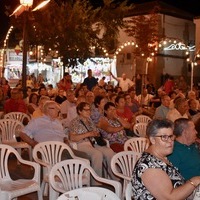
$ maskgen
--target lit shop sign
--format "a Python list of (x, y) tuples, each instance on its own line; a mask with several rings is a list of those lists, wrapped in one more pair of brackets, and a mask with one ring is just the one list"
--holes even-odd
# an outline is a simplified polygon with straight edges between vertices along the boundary
[(178, 50), (185, 51), (186, 50), (191, 51), (195, 51), (195, 45), (193, 46), (187, 46), (186, 48), (185, 44), (182, 44), (178, 43), (176, 44), (172, 44), (167, 47), (166, 47), (163, 49), (167, 51), (172, 50)]

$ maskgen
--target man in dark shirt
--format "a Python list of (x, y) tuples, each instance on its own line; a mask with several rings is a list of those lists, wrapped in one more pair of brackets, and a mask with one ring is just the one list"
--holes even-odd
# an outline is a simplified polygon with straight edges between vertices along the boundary
[(98, 83), (96, 78), (92, 76), (92, 70), (90, 69), (89, 68), (87, 74), (88, 72), (88, 77), (85, 78), (83, 83), (86, 85), (87, 85), (88, 90), (90, 90), (91, 91), (93, 87), (97, 85)]

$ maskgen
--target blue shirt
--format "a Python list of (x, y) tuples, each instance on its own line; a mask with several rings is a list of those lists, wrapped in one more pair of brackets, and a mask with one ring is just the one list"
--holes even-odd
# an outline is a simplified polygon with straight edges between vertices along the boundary
[(38, 142), (55, 141), (65, 142), (64, 141), (64, 137), (66, 137), (65, 133), (64, 135), (64, 130), (62, 125), (60, 121), (56, 119), (55, 120), (51, 120), (48, 116), (44, 115), (44, 116), (33, 119), (29, 122), (27, 126), (26, 125), (22, 131), (23, 132), (33, 139)]
[(186, 145), (178, 142), (179, 141), (175, 141), (174, 144), (174, 149), (172, 154), (168, 156), (169, 161), (176, 167), (177, 167), (183, 177), (187, 180), (195, 176), (200, 176), (200, 153), (196, 145), (194, 144), (193, 144), (189, 146)]

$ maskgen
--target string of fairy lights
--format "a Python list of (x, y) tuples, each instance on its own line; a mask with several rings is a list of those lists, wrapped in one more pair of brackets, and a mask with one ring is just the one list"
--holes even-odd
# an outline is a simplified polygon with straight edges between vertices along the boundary
[[(185, 51), (185, 54), (188, 62), (194, 62), (194, 65), (197, 65), (197, 60), (200, 59), (200, 49), (196, 51), (195, 46), (196, 45), (191, 46), (187, 46), (182, 40), (175, 38), (165, 37), (167, 38), (162, 38), (160, 41), (153, 44), (148, 44), (149, 47), (151, 47), (152, 51), (145, 54), (146, 53), (141, 52), (140, 56), (146, 58), (147, 63), (152, 61), (154, 56), (156, 56), (159, 51), (163, 51), (178, 50)], [(129, 46), (134, 48), (136, 53), (139, 52), (139, 45), (134, 41), (127, 41), (123, 43), (116, 49), (116, 50), (113, 56), (114, 59), (117, 59), (117, 57), (123, 50), (125, 48)], [(8, 31), (4, 40), (4, 44), (3, 49), (0, 50), (0, 62), (3, 67), (4, 65), (4, 54), (6, 50), (9, 38), (10, 35), (14, 27), (12, 26), (11, 26)], [(41, 62), (45, 62), (45, 58), (44, 49), (42, 46), (35, 47), (33, 48), (37, 48), (37, 51), (39, 51), (40, 59)], [(104, 57), (111, 57), (109, 53), (106, 48), (102, 47), (101, 49), (104, 55)], [(30, 50), (29, 53), (30, 56), (34, 56), (32, 55), (36, 53), (32, 50)], [(192, 59), (190, 55), (193, 51), (194, 55)], [(56, 53), (58, 56), (59, 52), (57, 51), (53, 53)], [(94, 45), (91, 49), (95, 49)], [(49, 49), (49, 53), (53, 50)]]

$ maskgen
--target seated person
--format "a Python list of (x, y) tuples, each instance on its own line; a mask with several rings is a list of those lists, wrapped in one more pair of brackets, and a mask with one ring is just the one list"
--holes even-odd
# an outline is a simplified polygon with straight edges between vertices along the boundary
[(168, 156), (168, 158), (173, 165), (178, 168), (183, 177), (187, 180), (193, 177), (194, 176), (200, 176), (200, 153), (195, 142), (197, 138), (197, 132), (195, 128), (194, 122), (188, 119), (184, 118), (180, 118), (175, 121), (174, 126), (174, 135), (176, 135), (176, 139), (174, 143), (174, 147), (173, 152), (172, 154)]
[(70, 122), (69, 131), (70, 140), (77, 143), (78, 150), (80, 150), (86, 153), (91, 159), (91, 164), (96, 173), (100, 176), (102, 176), (102, 169), (103, 159), (105, 159), (108, 165), (108, 170), (112, 175), (111, 171), (110, 164), (112, 158), (115, 153), (109, 148), (105, 146), (101, 146), (94, 143), (93, 142), (94, 137), (100, 136), (99, 135), (99, 133), (95, 125), (91, 119), (90, 120), (91, 108), (89, 104), (85, 102), (82, 102), (77, 105), (77, 110), (78, 116)]
[(118, 95), (115, 100), (116, 110), (117, 115), (121, 118), (123, 118), (126, 122), (127, 120), (125, 131), (126, 129), (126, 135), (129, 136), (134, 136), (134, 134), (132, 130), (136, 120), (135, 117), (134, 113), (130, 110), (130, 108), (126, 106), (124, 95), (122, 96), (123, 95)]
[(172, 109), (167, 113), (166, 118), (172, 121), (173, 123), (176, 119), (181, 118), (188, 118), (188, 103), (186, 99), (185, 98), (177, 97), (174, 101), (174, 109)]
[(156, 119), (166, 119), (166, 116), (170, 109), (169, 107), (170, 105), (170, 97), (168, 95), (165, 95), (161, 96), (161, 105), (158, 107), (157, 107), (153, 118)]
[(173, 125), (172, 121), (155, 119), (148, 124), (146, 134), (149, 139), (151, 144), (148, 149), (144, 152), (137, 162), (134, 169), (132, 178), (131, 183), (132, 183), (133, 195), (134, 200), (149, 199), (161, 199), (159, 200), (167, 199), (171, 199), (175, 200), (180, 199), (185, 199), (191, 195), (196, 188), (200, 183), (200, 176), (193, 177), (186, 182), (180, 173), (177, 168), (172, 165), (166, 157), (171, 154), (173, 150), (175, 135), (173, 135)]
[(97, 126), (100, 130), (100, 132), (104, 138), (108, 140), (110, 144), (110, 146), (115, 152), (119, 152), (124, 150), (124, 145), (125, 141), (129, 138), (126, 135), (125, 128), (130, 125), (129, 124), (127, 121), (117, 115), (116, 110), (115, 104), (111, 102), (107, 102), (104, 107), (104, 116), (100, 118), (99, 122), (97, 125)]
[(44, 112), (43, 114), (43, 110), (42, 110), (45, 103), (45, 102), (50, 100), (51, 99), (47, 96), (41, 96), (38, 103), (38, 106), (35, 110), (32, 115), (32, 118), (37, 118), (43, 116)]
[(5, 101), (4, 107), (4, 111), (5, 115), (6, 113), (15, 112), (20, 112), (27, 113), (27, 107), (21, 95), (20, 89), (16, 88), (13, 88), (11, 91), (11, 98), (10, 98)]
[[(40, 142), (51, 141), (58, 141), (63, 142), (69, 145), (68, 139), (66, 135), (64, 134), (64, 130), (61, 123), (57, 118), (58, 118), (58, 114), (60, 110), (59, 106), (56, 102), (52, 101), (46, 101), (43, 107), (43, 115), (40, 117), (33, 119), (29, 122), (27, 126), (26, 125), (20, 134), (19, 134), (23, 141), (24, 141), (33, 147), (38, 143)], [(73, 149), (72, 150), (76, 156), (82, 157), (88, 159), (90, 158), (84, 153)], [(67, 158), (72, 158), (68, 156)]]
[(197, 100), (193, 99), (189, 99), (188, 102), (189, 110), (189, 114), (192, 116), (198, 114), (200, 111), (198, 109), (197, 104)]
[(30, 97), (29, 98), (29, 102), (27, 106), (28, 112), (31, 116), (32, 115), (34, 111), (38, 108), (38, 95), (35, 93), (31, 93)]

